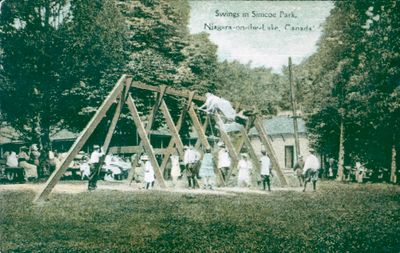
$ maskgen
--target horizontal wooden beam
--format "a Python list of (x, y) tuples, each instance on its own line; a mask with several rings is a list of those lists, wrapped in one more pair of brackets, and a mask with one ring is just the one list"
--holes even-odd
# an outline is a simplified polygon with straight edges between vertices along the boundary
[[(133, 154), (142, 153), (143, 151), (143, 147), (141, 146), (114, 146), (109, 148), (109, 154)], [(167, 149), (165, 148), (153, 148), (155, 154), (158, 155), (164, 155), (167, 153)]]
[[(187, 89), (183, 90), (176, 89), (169, 86), (165, 94), (181, 97), (188, 99), (190, 96), (190, 92), (194, 92)], [(161, 87), (157, 86), (149, 85), (139, 82), (135, 81), (132, 85), (131, 87), (155, 92), (159, 92), (161, 91)], [(206, 101), (206, 97), (204, 96), (199, 95), (195, 94), (193, 97), (193, 101), (202, 102), (204, 103)], [(238, 104), (235, 109), (238, 111), (242, 110), (249, 111), (253, 111), (253, 108), (246, 107), (240, 104)]]
[[(166, 94), (181, 97), (187, 98), (187, 100), (190, 96), (190, 90), (181, 90), (175, 89), (171, 87), (168, 87), (168, 88), (165, 93)], [(159, 92), (161, 91), (161, 87), (149, 85), (138, 82), (134, 82), (131, 87), (137, 88), (140, 89), (147, 90), (155, 92)], [(205, 96), (195, 95), (193, 96), (193, 100), (201, 102), (205, 102), (206, 100)]]

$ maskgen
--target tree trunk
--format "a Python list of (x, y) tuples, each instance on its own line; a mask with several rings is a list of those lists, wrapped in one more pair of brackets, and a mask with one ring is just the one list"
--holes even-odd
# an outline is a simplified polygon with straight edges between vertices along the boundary
[(340, 130), (340, 136), (339, 149), (338, 164), (338, 168), (337, 181), (343, 181), (344, 162), (344, 156), (345, 152), (344, 145), (344, 127), (343, 120), (341, 121)]
[(34, 133), (34, 137), (37, 141), (40, 152), (38, 169), (38, 173), (40, 177), (46, 176), (49, 175), (49, 170), (48, 155), (50, 148), (50, 128), (47, 116), (42, 117), (42, 113), (38, 113), (36, 117), (36, 127)]
[(395, 139), (395, 135), (393, 138), (392, 151), (392, 155), (391, 172), (391, 176), (390, 181), (393, 183), (397, 183), (397, 175), (396, 156), (396, 152)]

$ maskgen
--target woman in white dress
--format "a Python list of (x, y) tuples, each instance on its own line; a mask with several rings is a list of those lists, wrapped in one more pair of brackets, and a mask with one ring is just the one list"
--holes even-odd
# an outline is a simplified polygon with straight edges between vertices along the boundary
[(87, 156), (83, 156), (82, 159), (82, 160), (80, 164), (81, 180), (83, 180), (87, 178), (88, 179), (90, 175), (90, 166), (88, 162), (88, 160), (89, 160)]
[(10, 155), (8, 156), (6, 161), (6, 165), (10, 167), (18, 167), (18, 158), (16, 154), (16, 152), (12, 151)]
[(175, 154), (170, 157), (172, 166), (171, 169), (171, 176), (173, 183), (174, 188), (177, 184), (178, 177), (182, 174), (181, 173), (179, 161), (179, 156), (178, 156)]
[(114, 179), (118, 178), (122, 174), (122, 170), (117, 166), (113, 163), (114, 159), (115, 158), (111, 155), (106, 155), (104, 162), (106, 164), (102, 166), (106, 171), (105, 180), (108, 181), (114, 181)]
[(238, 185), (239, 187), (244, 183), (246, 187), (250, 187), (251, 186), (250, 179), (250, 174), (251, 164), (248, 160), (247, 154), (243, 154), (242, 153), (241, 158), (238, 164)]
[(148, 156), (143, 156), (144, 164), (144, 176), (145, 188), (148, 189), (153, 187), (154, 185), (155, 177), (154, 170), (152, 166), (150, 161), (148, 160)]

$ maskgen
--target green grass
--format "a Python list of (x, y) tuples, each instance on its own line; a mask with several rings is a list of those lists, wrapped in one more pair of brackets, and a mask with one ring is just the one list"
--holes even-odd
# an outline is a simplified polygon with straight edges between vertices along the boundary
[(372, 185), (340, 184), (323, 182), (317, 192), (274, 192), (270, 195), (250, 194), (240, 194), (236, 196), (200, 195), (151, 191), (135, 192), (99, 191), (91, 193), (71, 194), (52, 194), (50, 202), (38, 205), (32, 205), (34, 192), (0, 191), (0, 252), (196, 252), (400, 252), (400, 190), (398, 186), (384, 185)]

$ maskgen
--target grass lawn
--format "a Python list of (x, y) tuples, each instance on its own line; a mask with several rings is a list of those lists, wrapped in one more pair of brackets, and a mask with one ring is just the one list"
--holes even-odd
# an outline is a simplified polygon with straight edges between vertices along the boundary
[(374, 185), (340, 184), (332, 182), (322, 182), (317, 192), (276, 191), (268, 195), (238, 193), (233, 196), (192, 194), (151, 191), (125, 192), (100, 190), (92, 193), (66, 194), (52, 194), (49, 202), (38, 205), (31, 204), (35, 193), (28, 191), (0, 191), (0, 252), (245, 252), (400, 252), (400, 188), (396, 186), (378, 184)]

